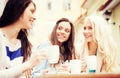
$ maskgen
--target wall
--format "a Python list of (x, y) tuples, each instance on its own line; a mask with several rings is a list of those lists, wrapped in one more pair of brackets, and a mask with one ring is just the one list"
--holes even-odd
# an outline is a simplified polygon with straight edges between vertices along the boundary
[(6, 1), (4, 0), (0, 0), (0, 15), (1, 17), (5, 4)]
[[(44, 41), (46, 41), (48, 39), (48, 35), (49, 35), (52, 29), (55, 24), (56, 21), (60, 18), (65, 17), (69, 19), (73, 22), (77, 19), (80, 14), (81, 10), (80, 12), (81, 8), (80, 10), (80, 5), (79, 5), (81, 0), (71, 0), (71, 10), (67, 10), (67, 11), (63, 9), (63, 1), (65, 0), (34, 0), (37, 6), (36, 15), (35, 13), (36, 18), (34, 30), (34, 32), (32, 36), (31, 38), (30, 36), (30, 39), (34, 46), (35, 44), (35, 46), (38, 45)], [(52, 10), (48, 10), (47, 6), (47, 2), (50, 1), (54, 1), (54, 8)]]
[[(111, 19), (110, 24), (111, 22), (112, 34), (116, 42), (117, 46), (117, 55), (116, 53), (117, 57), (117, 61), (119, 62), (119, 65), (120, 63), (119, 59), (120, 61), (120, 55), (119, 57), (120, 53), (120, 3), (112, 12), (111, 18), (109, 19)], [(116, 22), (115, 23), (115, 24), (112, 23)]]

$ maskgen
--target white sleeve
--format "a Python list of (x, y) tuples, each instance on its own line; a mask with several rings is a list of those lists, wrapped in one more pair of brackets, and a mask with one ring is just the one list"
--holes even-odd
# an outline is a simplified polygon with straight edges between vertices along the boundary
[(15, 78), (19, 77), (22, 73), (22, 66), (20, 65), (18, 66), (17, 66), (7, 69), (0, 70), (0, 78)]
[[(0, 30), (0, 78), (18, 78), (21, 74), (22, 76), (22, 73), (23, 69), (21, 64), (19, 65), (17, 65), (17, 64), (11, 67), (11, 63), (10, 60), (6, 55), (5, 42), (5, 41), (1, 32)], [(5, 69), (7, 66), (9, 69)], [(15, 67), (14, 68), (14, 66), (15, 66)], [(10, 67), (11, 68), (9, 68), (9, 67)]]

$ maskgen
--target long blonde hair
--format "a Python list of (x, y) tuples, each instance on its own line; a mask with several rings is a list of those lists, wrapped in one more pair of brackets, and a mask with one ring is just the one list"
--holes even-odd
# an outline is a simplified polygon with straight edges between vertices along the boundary
[[(104, 58), (103, 61), (103, 62), (105, 66), (105, 70), (106, 72), (111, 71), (112, 71), (112, 68), (111, 68), (113, 65), (115, 61), (115, 55), (116, 49), (115, 42), (113, 40), (112, 35), (111, 35), (109, 26), (107, 22), (103, 17), (99, 16), (89, 16), (87, 17), (86, 17), (85, 21), (89, 20), (91, 22), (93, 30), (93, 35), (96, 40), (98, 44), (98, 48), (97, 51), (101, 54), (102, 54)], [(84, 40), (84, 47), (83, 45), (84, 50), (87, 50), (83, 52), (86, 52), (82, 54), (85, 54), (83, 56), (87, 54), (88, 53), (88, 49), (84, 49), (88, 47), (86, 43), (85, 42)]]

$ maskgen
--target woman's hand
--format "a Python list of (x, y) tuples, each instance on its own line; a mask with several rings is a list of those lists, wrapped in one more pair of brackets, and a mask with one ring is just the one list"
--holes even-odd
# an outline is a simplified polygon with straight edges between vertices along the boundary
[(81, 61), (82, 65), (81, 66), (81, 72), (86, 72), (87, 66), (85, 59), (82, 58)]
[(41, 52), (36, 52), (32, 54), (30, 59), (29, 59), (25, 62), (22, 64), (22, 72), (24, 73), (26, 71), (31, 69), (36, 66), (44, 60), (47, 59), (47, 53), (43, 50), (39, 51)]
[(44, 50), (40, 50), (40, 51), (33, 53), (31, 57), (28, 61), (30, 65), (31, 68), (35, 67), (37, 65), (43, 61), (43, 60), (47, 59), (47, 54)]
[(46, 74), (50, 72), (50, 69), (46, 69), (41, 71), (42, 74)]
[(70, 69), (69, 62), (65, 62), (65, 63), (60, 65), (60, 66), (57, 70), (57, 72), (63, 72), (64, 73), (65, 72), (69, 73), (70, 71)]

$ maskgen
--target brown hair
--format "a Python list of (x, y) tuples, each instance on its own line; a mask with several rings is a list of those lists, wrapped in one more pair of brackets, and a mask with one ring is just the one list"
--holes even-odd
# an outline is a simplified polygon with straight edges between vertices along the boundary
[[(64, 59), (63, 60), (63, 61), (70, 60), (73, 58), (75, 58), (75, 49), (74, 44), (75, 34), (74, 25), (71, 23), (73, 22), (71, 22), (66, 18), (62, 18), (58, 20), (55, 25), (51, 34), (50, 40), (53, 46), (54, 45), (59, 45), (60, 49), (60, 60)], [(71, 32), (69, 37), (67, 41), (66, 41), (61, 45), (60, 46), (56, 36), (56, 31), (59, 24), (59, 23), (63, 22), (68, 22), (70, 24), (71, 28)]]

